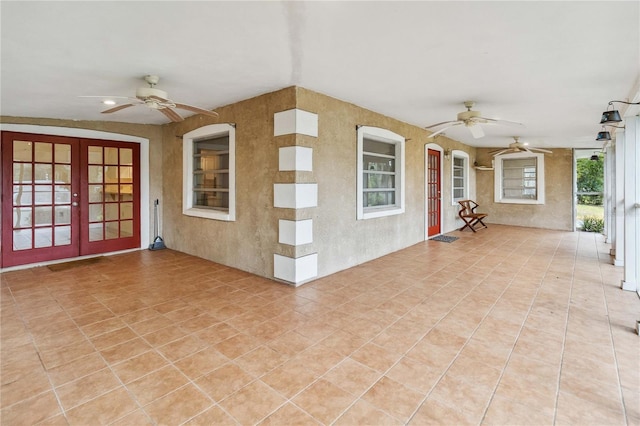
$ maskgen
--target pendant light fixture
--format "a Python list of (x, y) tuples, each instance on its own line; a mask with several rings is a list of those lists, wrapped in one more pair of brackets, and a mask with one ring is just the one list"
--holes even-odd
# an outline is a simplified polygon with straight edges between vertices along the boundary
[(611, 137), (610, 132), (606, 130), (604, 126), (602, 126), (602, 131), (598, 132), (596, 139), (596, 141), (611, 141)]
[(602, 113), (600, 124), (605, 125), (615, 124), (622, 121), (619, 111), (613, 108), (613, 103), (622, 103), (628, 105), (640, 105), (640, 102), (634, 103), (623, 101), (610, 101), (608, 104), (607, 110)]

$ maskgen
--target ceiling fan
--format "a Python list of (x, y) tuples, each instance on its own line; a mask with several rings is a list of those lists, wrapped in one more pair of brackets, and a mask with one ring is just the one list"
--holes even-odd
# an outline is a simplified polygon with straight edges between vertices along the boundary
[(175, 110), (177, 108), (213, 117), (219, 116), (216, 112), (185, 104), (175, 102), (169, 99), (167, 92), (154, 87), (159, 82), (159, 77), (155, 75), (145, 75), (144, 80), (148, 83), (149, 87), (141, 87), (137, 89), (135, 97), (112, 96), (83, 96), (86, 97), (95, 97), (113, 99), (129, 99), (129, 103), (118, 105), (103, 111), (103, 114), (113, 113), (133, 106), (144, 105), (151, 109), (157, 110), (163, 114), (173, 122), (179, 122), (184, 120)]
[(464, 105), (468, 110), (457, 114), (457, 120), (441, 122), (425, 127), (428, 130), (443, 126), (429, 136), (432, 137), (437, 135), (454, 126), (465, 125), (469, 130), (474, 138), (480, 138), (485, 135), (483, 130), (479, 124), (498, 124), (518, 126), (522, 126), (522, 123), (520, 123), (504, 120), (494, 119), (482, 117), (479, 111), (471, 110), (476, 102), (470, 101), (465, 101)]
[(490, 152), (494, 157), (502, 154), (512, 152), (510, 153), (527, 152), (539, 152), (552, 154), (552, 151), (540, 148), (530, 147), (529, 148), (528, 143), (519, 141), (519, 136), (513, 136), (514, 142), (510, 144), (507, 148), (503, 148), (491, 151)]

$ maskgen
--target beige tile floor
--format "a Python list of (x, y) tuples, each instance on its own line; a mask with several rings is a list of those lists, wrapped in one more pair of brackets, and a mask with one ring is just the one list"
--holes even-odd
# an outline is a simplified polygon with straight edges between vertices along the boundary
[(454, 232), (460, 239), (452, 243), (427, 241), (296, 289), (172, 250), (138, 252), (105, 258), (57, 272), (45, 267), (2, 273), (1, 336), (2, 352), (1, 425), (45, 424), (49, 425), (246, 424), (424, 425), (428, 424), (547, 425), (640, 425), (639, 339), (633, 328), (640, 315), (639, 296), (619, 289), (622, 269), (613, 267), (601, 235), (537, 230), (493, 225), (477, 234)]

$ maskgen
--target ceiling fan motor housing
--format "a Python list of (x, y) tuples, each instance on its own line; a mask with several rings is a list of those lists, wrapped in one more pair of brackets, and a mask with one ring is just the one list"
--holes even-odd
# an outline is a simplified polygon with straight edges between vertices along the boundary
[(163, 99), (168, 100), (168, 96), (166, 92), (162, 90), (150, 87), (142, 87), (137, 89), (136, 94), (137, 99), (145, 100), (152, 96)]
[(462, 112), (461, 112), (457, 114), (457, 120), (460, 121), (466, 122), (472, 119), (480, 116), (480, 111), (475, 111), (470, 110)]

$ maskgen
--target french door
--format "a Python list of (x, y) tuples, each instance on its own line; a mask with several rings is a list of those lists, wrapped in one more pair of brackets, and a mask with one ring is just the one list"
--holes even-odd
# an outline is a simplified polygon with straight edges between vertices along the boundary
[(427, 158), (427, 178), (426, 187), (427, 199), (427, 235), (430, 237), (441, 233), (441, 225), (440, 221), (441, 215), (441, 187), (440, 152), (436, 150), (428, 149)]
[(5, 267), (140, 247), (140, 194), (139, 145), (131, 143), (11, 132), (2, 132), (2, 266)]

